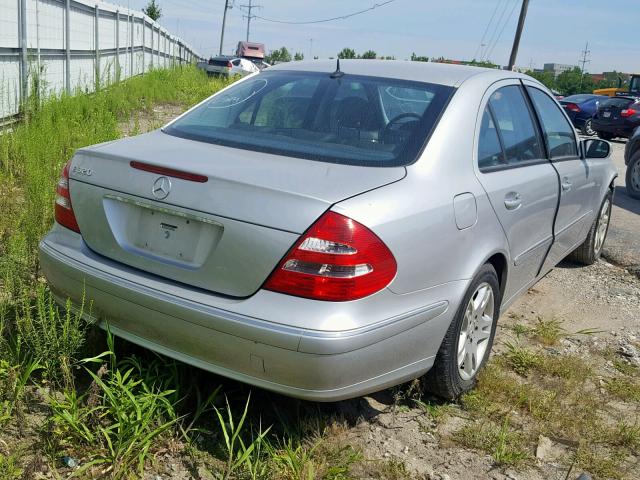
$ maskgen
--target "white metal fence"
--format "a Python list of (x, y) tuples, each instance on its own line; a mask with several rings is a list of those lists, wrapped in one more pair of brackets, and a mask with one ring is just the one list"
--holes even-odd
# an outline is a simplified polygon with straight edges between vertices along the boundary
[(106, 3), (84, 0), (0, 0), (0, 119), (17, 114), (20, 106), (34, 88), (38, 88), (41, 95), (59, 94), (64, 91), (72, 93), (78, 90), (93, 91), (97, 85), (106, 85), (134, 75), (140, 74), (151, 68), (164, 68), (178, 63), (191, 62), (199, 58), (192, 48), (141, 12)]

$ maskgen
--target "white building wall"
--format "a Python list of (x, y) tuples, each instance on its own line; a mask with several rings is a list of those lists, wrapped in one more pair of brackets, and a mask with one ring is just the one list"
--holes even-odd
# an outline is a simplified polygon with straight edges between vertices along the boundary
[[(143, 73), (151, 67), (160, 68), (172, 66), (176, 62), (189, 62), (192, 56), (199, 57), (189, 46), (178, 47), (178, 42), (183, 42), (141, 12), (99, 1), (83, 0), (69, 0), (67, 9), (67, 0), (0, 0), (0, 119), (18, 114), (24, 95), (29, 95), (38, 75), (41, 95), (58, 95), (64, 92), (91, 91), (96, 88), (95, 81), (98, 75), (101, 86)], [(67, 19), (69, 23), (69, 51), (67, 51)]]

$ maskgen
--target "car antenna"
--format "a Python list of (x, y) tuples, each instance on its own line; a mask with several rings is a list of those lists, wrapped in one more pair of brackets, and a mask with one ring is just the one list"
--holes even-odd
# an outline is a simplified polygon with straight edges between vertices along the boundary
[(340, 78), (345, 75), (343, 74), (345, 73), (340, 70), (340, 60), (338, 57), (337, 62), (336, 70), (330, 75), (330, 78)]

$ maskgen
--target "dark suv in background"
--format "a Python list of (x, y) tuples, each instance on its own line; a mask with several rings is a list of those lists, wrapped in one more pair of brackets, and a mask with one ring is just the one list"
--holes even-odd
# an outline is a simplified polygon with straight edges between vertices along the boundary
[(627, 143), (625, 149), (625, 163), (627, 167), (626, 174), (626, 187), (628, 195), (636, 199), (640, 199), (640, 127), (635, 129), (635, 131)]
[(640, 101), (638, 97), (632, 96), (616, 96), (604, 101), (600, 103), (592, 122), (593, 128), (600, 138), (607, 140), (617, 137), (623, 137), (627, 138), (631, 136), (636, 128), (640, 125)]

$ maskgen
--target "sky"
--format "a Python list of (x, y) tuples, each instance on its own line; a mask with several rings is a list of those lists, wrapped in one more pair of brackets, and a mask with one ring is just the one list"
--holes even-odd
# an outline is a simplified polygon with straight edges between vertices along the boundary
[[(507, 65), (522, 0), (395, 0), (389, 4), (352, 18), (311, 25), (289, 25), (269, 22), (259, 18), (252, 18), (250, 40), (265, 43), (267, 51), (285, 46), (292, 52), (302, 52), (307, 59), (316, 56), (323, 58), (334, 57), (343, 47), (350, 47), (361, 53), (370, 49), (382, 55), (408, 59), (413, 51), (418, 55), (464, 60), (489, 56), (489, 60), (502, 65)], [(531, 0), (516, 63), (519, 67), (542, 68), (544, 63), (578, 64), (587, 43), (590, 51), (585, 70), (592, 73), (607, 71), (640, 72), (640, 44), (638, 40), (637, 21), (640, 15), (638, 0)], [(183, 38), (205, 57), (218, 53), (224, 0), (156, 0), (161, 7), (163, 15), (160, 21), (169, 31)], [(266, 18), (288, 21), (305, 21), (333, 17), (368, 8), (382, 0), (252, 0), (262, 6), (253, 13)], [(246, 39), (246, 14), (241, 7), (250, 0), (229, 0), (234, 6), (228, 13), (223, 52), (231, 55), (238, 41)], [(119, 0), (126, 1), (131, 8), (141, 9), (148, 0)], [(487, 46), (481, 48), (482, 37)]]

